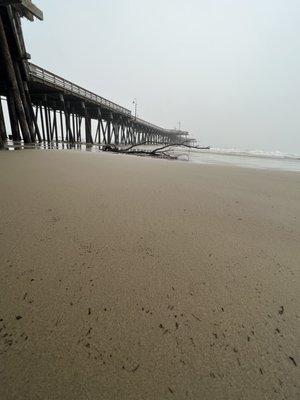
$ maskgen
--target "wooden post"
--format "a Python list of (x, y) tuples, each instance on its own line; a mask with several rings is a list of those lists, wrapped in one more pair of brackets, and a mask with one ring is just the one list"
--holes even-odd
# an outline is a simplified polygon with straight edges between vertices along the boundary
[(82, 116), (79, 116), (78, 127), (78, 133), (80, 143), (82, 141), (81, 132), (82, 120)]
[(17, 142), (22, 140), (21, 139), (19, 125), (16, 108), (15, 109), (15, 104), (14, 99), (11, 88), (7, 86), (7, 101), (9, 116), (11, 128), (12, 139)]
[(67, 142), (70, 141), (71, 136), (70, 131), (70, 119), (69, 114), (67, 110), (67, 109), (66, 107), (64, 112), (65, 114), (65, 118), (66, 134), (66, 140)]
[(51, 141), (53, 141), (54, 137), (54, 117), (55, 111), (54, 108), (52, 113), (53, 115), (52, 123), (51, 120), (51, 112), (49, 108), (49, 112), (50, 126), (50, 133)]
[(125, 132), (124, 124), (122, 118), (121, 121), (121, 143), (125, 144), (126, 143)]
[(11, 88), (13, 99), (15, 104), (15, 108), (21, 128), (24, 142), (27, 143), (31, 142), (31, 137), (25, 114), (24, 108), (21, 97), (20, 90), (18, 86), (17, 80), (12, 59), (10, 52), (6, 35), (2, 19), (2, 16), (0, 12), (0, 47), (5, 67), (6, 73), (6, 77), (8, 84)]
[(100, 121), (98, 120), (96, 132), (95, 137), (95, 142), (99, 141), (98, 142), (99, 144), (100, 140)]
[(51, 130), (50, 126), (49, 113), (48, 107), (45, 103), (44, 108), (44, 112), (46, 125), (46, 129), (47, 141), (50, 142), (51, 140), (51, 135), (50, 128)]
[(82, 101), (82, 106), (84, 111), (85, 121), (85, 127), (86, 139), (86, 143), (94, 144), (93, 143), (91, 128), (91, 118), (86, 107), (85, 103), (83, 102)]
[(75, 138), (74, 134), (76, 133), (72, 132), (71, 125), (70, 108), (70, 104), (68, 101), (66, 105), (67, 115), (68, 130), (69, 136), (69, 142), (73, 143), (75, 142)]
[(70, 142), (74, 143), (74, 137), (72, 133), (70, 122), (70, 114), (69, 110), (70, 106), (68, 102), (67, 103), (63, 100), (65, 116), (66, 128), (66, 140)]
[(75, 115), (76, 129), (76, 141), (79, 142), (79, 127), (78, 114)]
[(126, 142), (125, 142), (126, 144), (130, 143), (129, 138), (130, 130), (130, 128), (127, 121), (126, 123)]
[(53, 139), (52, 134), (52, 128), (53, 124), (51, 118), (51, 109), (49, 105), (47, 107), (47, 112), (49, 124), (49, 131), (50, 137), (50, 141), (51, 143)]
[(4, 147), (4, 141), (6, 141), (6, 133), (4, 117), (1, 100), (1, 96), (0, 98), (0, 149), (3, 149)]
[(111, 121), (108, 119), (106, 123), (106, 127), (107, 139), (107, 144), (111, 144)]
[(58, 135), (57, 120), (57, 113), (55, 108), (54, 113), (54, 123), (55, 139), (57, 143), (58, 141)]
[(39, 108), (40, 107), (36, 106), (36, 112), (34, 112), (34, 109), (31, 103), (30, 105), (30, 109), (29, 109), (32, 119), (34, 126), (34, 130), (35, 130), (34, 134), (34, 138), (35, 140), (36, 135), (40, 144), (42, 141), (42, 140), (39, 127), (37, 122), (38, 120), (38, 116)]
[(131, 128), (132, 130), (131, 125), (131, 124), (130, 122), (128, 126), (127, 124), (127, 144), (131, 144)]
[(127, 127), (127, 144), (133, 143), (132, 142), (131, 137), (131, 123), (129, 123), (129, 125)]
[(24, 83), (21, 76), (20, 69), (20, 68), (17, 62), (14, 62), (15, 73), (16, 75), (17, 81), (19, 88), (21, 98), (23, 105), (27, 123), (29, 129), (31, 140), (29, 141), (34, 142), (35, 140), (35, 135), (32, 118), (26, 96), (25, 90)]
[(112, 134), (112, 129), (113, 115), (111, 112), (107, 120), (107, 144), (111, 144)]
[(63, 143), (64, 140), (64, 132), (63, 121), (63, 117), (62, 113), (63, 113), (60, 109), (60, 121), (61, 135), (61, 139)]
[(92, 144), (93, 144), (92, 134), (91, 123), (91, 118), (88, 114), (85, 118), (86, 126), (86, 142)]
[(101, 110), (99, 106), (97, 109), (98, 119), (97, 132), (99, 136), (98, 137), (98, 143), (100, 146), (101, 142), (101, 116), (102, 118), (101, 114)]
[(104, 127), (103, 122), (101, 117), (100, 122), (102, 131), (103, 141), (106, 145), (107, 142), (106, 141), (106, 127), (104, 130)]
[(44, 121), (43, 108), (42, 104), (40, 104), (40, 115), (42, 130), (43, 141), (45, 142), (46, 138), (45, 137), (45, 125)]
[(114, 124), (114, 128), (115, 144), (118, 145), (119, 143), (119, 130), (120, 126), (117, 120), (116, 122), (115, 120)]
[(0, 137), (2, 140), (2, 142), (5, 142), (7, 138), (7, 134), (6, 131), (4, 115), (2, 105), (2, 101), (0, 96)]
[[(42, 140), (40, 130), (37, 121), (37, 113), (36, 115), (35, 115), (28, 87), (27, 82), (24, 82), (25, 93), (29, 109), (29, 113), (33, 122), (34, 128), (35, 129), (34, 136), (34, 141), (36, 136), (37, 136), (39, 142), (43, 141)], [(38, 114), (38, 106), (37, 108), (37, 112)]]
[(57, 143), (58, 141), (57, 124), (56, 108), (54, 106), (53, 111), (53, 120), (51, 132), (51, 140), (53, 140), (54, 136), (55, 133), (55, 139)]
[(75, 111), (73, 106), (72, 111), (72, 125), (73, 131), (74, 141), (76, 141), (76, 138), (77, 134), (76, 136), (75, 121)]

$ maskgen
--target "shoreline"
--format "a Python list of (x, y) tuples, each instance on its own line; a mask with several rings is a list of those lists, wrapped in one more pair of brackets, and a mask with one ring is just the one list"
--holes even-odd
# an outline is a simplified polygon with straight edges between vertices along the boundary
[(264, 170), (204, 164), (170, 162), (146, 157), (119, 157), (115, 154), (72, 151), (27, 151), (0, 152), (1, 267), (0, 284), (1, 297), (0, 308), (0, 397), (7, 399), (57, 399), (90, 398), (197, 399), (201, 398), (224, 399), (283, 398), (296, 399), (299, 393), (299, 354), (296, 349), (299, 336), (300, 187), (298, 174), (293, 172)]
[[(237, 152), (227, 152), (225, 148), (224, 151), (216, 151), (212, 148), (208, 150), (201, 150), (187, 149), (182, 149), (181, 158), (172, 161), (181, 161), (195, 164), (225, 166), (235, 166), (243, 168), (249, 168), (257, 170), (285, 171), (294, 172), (300, 172), (300, 158), (293, 156), (286, 156), (284, 157), (254, 154), (245, 151)], [(104, 145), (94, 144), (92, 145), (84, 143), (73, 144), (66, 142), (60, 142), (56, 143), (51, 143), (28, 145), (21, 144), (17, 147), (10, 144), (6, 146), (5, 150), (15, 151), (22, 150), (65, 150), (84, 151), (98, 153), (104, 153), (100, 148)], [(160, 159), (164, 159), (164, 157), (152, 157), (149, 155), (128, 154), (123, 155), (132, 155), (138, 157), (146, 157)], [(143, 148), (149, 148), (153, 149), (160, 146), (151, 145), (147, 146), (140, 146)], [(180, 153), (177, 148), (173, 154), (179, 155)]]

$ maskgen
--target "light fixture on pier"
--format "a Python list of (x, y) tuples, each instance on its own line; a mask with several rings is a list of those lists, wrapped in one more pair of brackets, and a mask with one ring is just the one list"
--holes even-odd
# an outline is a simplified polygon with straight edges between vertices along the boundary
[(138, 99), (134, 98), (133, 103), (135, 107), (135, 119), (137, 119), (137, 107), (138, 105), (137, 100)]

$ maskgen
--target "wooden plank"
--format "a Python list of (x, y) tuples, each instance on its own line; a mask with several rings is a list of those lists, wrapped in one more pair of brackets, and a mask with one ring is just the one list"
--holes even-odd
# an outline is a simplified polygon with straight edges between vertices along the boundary
[[(43, 19), (43, 12), (29, 0), (0, 0), (0, 6), (3, 5), (14, 5), (21, 6), (21, 10), (25, 13), (23, 15), (27, 17), (26, 13), (28, 13), (34, 16), (40, 20), (42, 21)], [(29, 17), (28, 15), (29, 19), (32, 19)]]
[(37, 18), (38, 19), (42, 21), (43, 21), (43, 12), (29, 0), (21, 0), (21, 4), (25, 9), (27, 11)]

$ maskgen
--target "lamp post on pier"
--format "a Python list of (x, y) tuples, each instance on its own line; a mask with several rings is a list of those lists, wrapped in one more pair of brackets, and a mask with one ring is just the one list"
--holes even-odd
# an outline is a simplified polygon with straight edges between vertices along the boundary
[(138, 99), (134, 98), (133, 103), (135, 107), (135, 121), (137, 118), (137, 107), (138, 105), (137, 100)]

